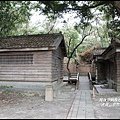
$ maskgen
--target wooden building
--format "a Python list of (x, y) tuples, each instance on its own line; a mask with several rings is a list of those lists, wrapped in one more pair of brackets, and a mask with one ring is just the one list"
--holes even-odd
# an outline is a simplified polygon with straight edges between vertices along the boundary
[(90, 70), (92, 78), (97, 80), (95, 81), (97, 82), (101, 82), (101, 81), (106, 79), (105, 76), (105, 70), (104, 72), (105, 68), (104, 70), (105, 63), (102, 61), (104, 61), (101, 55), (105, 50), (107, 48), (95, 48), (93, 51), (93, 61), (91, 66), (91, 70)]
[(99, 54), (95, 55), (95, 53), (92, 55), (94, 55), (93, 59), (94, 57), (94, 61), (96, 68), (96, 72), (95, 72), (96, 74), (97, 82), (101, 82), (103, 80), (107, 80), (108, 82), (109, 88), (112, 88), (119, 92), (120, 92), (120, 40), (116, 39), (117, 38), (112, 38), (111, 40), (111, 44), (108, 46), (110, 47), (108, 47)]
[(11, 36), (10, 36), (6, 38), (0, 38), (0, 83), (7, 83), (9, 84), (18, 82), (17, 83), (18, 87), (21, 83), (23, 87), (26, 83), (31, 83), (31, 85), (38, 84), (42, 84), (42, 86), (49, 85), (55, 85), (61, 83), (63, 78), (63, 63), (64, 57), (66, 57), (67, 56), (65, 44), (64, 37), (61, 33), (55, 33), (51, 34), (45, 34), (31, 35)]

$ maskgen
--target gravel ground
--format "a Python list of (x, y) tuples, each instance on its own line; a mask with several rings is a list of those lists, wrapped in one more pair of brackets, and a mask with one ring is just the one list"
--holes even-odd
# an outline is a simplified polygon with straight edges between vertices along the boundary
[(94, 108), (95, 116), (96, 119), (120, 119), (120, 94), (106, 94), (102, 95), (98, 94), (100, 95), (96, 95), (93, 99)]
[(0, 119), (62, 119), (66, 118), (67, 115), (71, 105), (73, 98), (75, 94), (75, 89), (74, 85), (65, 85), (61, 90), (61, 91), (56, 98), (55, 97), (53, 101), (45, 101), (44, 94), (44, 93), (42, 90), (41, 92), (35, 91), (20, 91), (13, 88), (3, 87), (0, 88)]
[[(0, 119), (64, 119), (66, 118), (72, 103), (73, 99), (75, 95), (75, 86), (73, 85), (67, 85), (62, 88), (60, 93), (55, 97), (53, 101), (45, 101), (44, 95), (44, 91), (39, 91), (21, 90), (8, 87), (0, 87)], [(98, 119), (120, 119), (120, 94), (104, 94), (102, 95), (98, 94), (97, 93), (95, 97), (93, 97), (94, 110), (95, 118)]]

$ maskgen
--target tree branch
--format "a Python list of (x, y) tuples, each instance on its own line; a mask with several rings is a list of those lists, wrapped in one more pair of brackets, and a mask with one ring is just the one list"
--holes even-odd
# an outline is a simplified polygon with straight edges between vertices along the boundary
[[(88, 5), (84, 6), (86, 10), (87, 9), (94, 8), (105, 4), (108, 3), (106, 4), (111, 3), (113, 2), (111, 1), (107, 2), (109, 1), (102, 1), (100, 2), (95, 5), (87, 6)], [(66, 9), (73, 10), (77, 10), (75, 11), (81, 10), (84, 8), (82, 7), (78, 8), (68, 8)]]
[(48, 32), (47, 34), (51, 33), (50, 32), (50, 30), (51, 32), (54, 27), (57, 19), (57, 15), (56, 18), (54, 15), (54, 22), (52, 26)]
[[(68, 72), (68, 76), (69, 78), (71, 74), (70, 73), (69, 65), (70, 61), (70, 60), (72, 57), (76, 49), (82, 44), (86, 37), (90, 35), (90, 32), (92, 28), (92, 25), (91, 27), (88, 34), (86, 36), (85, 34), (83, 38), (82, 36), (82, 39), (80, 43), (76, 45), (76, 46), (73, 50), (70, 56), (68, 56), (67, 68)], [(84, 30), (85, 32), (85, 29)]]

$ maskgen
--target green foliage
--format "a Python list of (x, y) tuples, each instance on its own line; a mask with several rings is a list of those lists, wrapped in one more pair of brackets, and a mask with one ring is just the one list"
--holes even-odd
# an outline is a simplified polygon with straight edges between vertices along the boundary
[[(64, 35), (64, 37), (66, 44), (68, 56), (70, 56), (71, 53), (78, 43), (79, 41), (79, 34), (74, 28), (70, 28), (68, 29), (64, 29), (63, 33)], [(72, 56), (73, 60), (76, 56), (76, 53), (74, 53), (74, 56)]]
[[(63, 13), (74, 11), (75, 14), (76, 12), (76, 17), (74, 18), (80, 18), (79, 25), (74, 26), (76, 27), (79, 26), (84, 27), (88, 26), (89, 22), (88, 21), (92, 19), (94, 17), (95, 17), (93, 13), (92, 14), (92, 9), (94, 9), (98, 10), (105, 16), (105, 20), (107, 20), (109, 24), (108, 29), (110, 29), (109, 34), (111, 38), (111, 34), (112, 36), (116, 36), (118, 37), (120, 36), (119, 33), (119, 29), (117, 23), (119, 23), (119, 19), (117, 20), (113, 19), (119, 16), (120, 14), (118, 10), (117, 9), (118, 6), (117, 2), (119, 1), (50, 1), (49, 3), (46, 1), (40, 1), (41, 4), (45, 6), (40, 8), (42, 9), (40, 9), (42, 12), (50, 17), (50, 16), (54, 16), (56, 14), (60, 17), (62, 16), (62, 12)], [(112, 18), (114, 21), (114, 25), (115, 29), (111, 29), (111, 26), (113, 26), (111, 22)]]
[[(116, 20), (111, 20), (108, 24), (109, 29), (108, 34), (110, 37), (115, 37), (120, 39), (120, 21)], [(113, 33), (113, 31), (114, 31), (114, 32)]]
[(19, 96), (20, 94), (23, 98), (24, 97), (27, 95), (25, 93), (19, 93)]
[(0, 87), (4, 89), (7, 88), (13, 88), (13, 86), (9, 86), (5, 85)]
[(30, 13), (31, 8), (30, 3), (30, 1), (3, 1), (1, 2), (0, 3), (0, 19), (1, 17), (0, 24), (0, 37), (4, 37), (9, 35), (13, 35), (15, 33), (12, 31), (16, 31), (19, 25), (20, 24), (28, 22), (29, 19), (31, 14)]
[(119, 16), (114, 5), (110, 3), (109, 2), (109, 6), (108, 3), (106, 6), (106, 4), (100, 7), (99, 6), (99, 10), (104, 12), (103, 17), (105, 18), (103, 19), (107, 21), (107, 25), (106, 23), (108, 29), (108, 33), (109, 37), (115, 37), (120, 39), (120, 31), (119, 33), (120, 29), (120, 21), (119, 17), (120, 13)]
[(4, 91), (4, 94), (10, 94), (10, 92), (11, 91), (8, 90)]
[(68, 8), (69, 2), (67, 1), (48, 1), (50, 2), (46, 1), (39, 1), (40, 4), (45, 5), (42, 7), (40, 7), (40, 11), (41, 10), (43, 14), (48, 15), (50, 17), (54, 17), (55, 14), (58, 14), (60, 16), (58, 17), (63, 17), (61, 13), (66, 11), (67, 6)]
[(76, 15), (74, 19), (79, 18), (79, 24), (77, 24), (76, 23), (75, 28), (80, 27), (83, 29), (85, 27), (89, 26), (90, 22), (95, 16), (93, 12), (91, 11), (94, 9), (99, 10), (104, 16), (105, 20), (109, 21), (107, 23), (108, 29), (108, 34), (110, 37), (113, 36), (120, 38), (120, 36), (119, 29), (120, 31), (119, 25), (120, 23), (118, 18), (120, 14), (118, 10), (117, 11), (117, 7), (119, 7), (120, 2), (118, 1), (48, 1), (34, 1), (36, 2), (30, 1), (1, 1), (0, 4), (0, 19), (1, 17), (0, 24), (0, 37), (2, 37), (10, 35), (25, 34), (29, 34), (34, 31), (28, 29), (29, 26), (26, 25), (28, 25), (31, 14), (30, 11), (34, 9), (36, 11), (48, 16), (51, 20), (55, 20), (57, 17), (61, 18), (63, 17), (63, 13), (68, 13), (74, 12)]

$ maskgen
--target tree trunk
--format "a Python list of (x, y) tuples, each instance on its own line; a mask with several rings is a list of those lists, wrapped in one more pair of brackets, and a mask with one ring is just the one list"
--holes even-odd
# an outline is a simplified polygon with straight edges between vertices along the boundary
[(119, 15), (120, 15), (120, 1), (114, 1), (114, 5)]
[(70, 77), (71, 77), (71, 73), (69, 67), (70, 59), (72, 58), (68, 57), (67, 67), (68, 73), (68, 82)]

